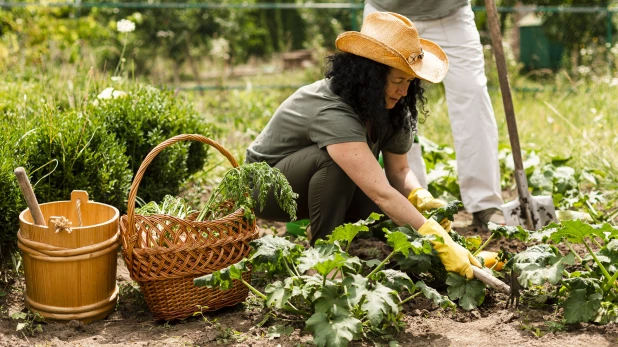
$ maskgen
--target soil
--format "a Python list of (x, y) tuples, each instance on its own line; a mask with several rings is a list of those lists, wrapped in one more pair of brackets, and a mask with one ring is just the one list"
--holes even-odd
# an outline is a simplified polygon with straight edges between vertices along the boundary
[[(171, 322), (157, 322), (153, 320), (136, 286), (131, 280), (123, 260), (119, 256), (117, 278), (121, 293), (116, 310), (105, 319), (85, 325), (77, 321), (41, 323), (42, 331), (31, 334), (16, 331), (17, 321), (8, 317), (13, 313), (21, 311), (26, 312), (23, 300), (24, 281), (17, 281), (4, 291), (8, 294), (0, 299), (2, 306), (2, 316), (0, 320), (0, 346), (214, 346), (218, 345), (243, 346), (311, 346), (312, 336), (303, 329), (303, 322), (293, 320), (288, 317), (269, 318), (263, 325), (264, 313), (249, 300), (245, 303), (183, 320)], [(397, 340), (401, 346), (593, 346), (618, 346), (618, 325), (614, 323), (605, 325), (588, 324), (560, 325), (560, 314), (551, 307), (532, 307), (525, 297), (518, 309), (506, 308), (507, 296), (490, 290), (481, 308), (468, 312), (461, 310), (453, 311), (436, 308), (429, 300), (419, 297), (405, 305), (404, 327), (389, 340)], [(357, 255), (371, 257), (388, 252), (388, 246), (376, 239), (362, 239), (353, 246)], [(466, 236), (479, 234), (485, 240), (488, 234), (471, 227), (471, 215), (461, 211), (455, 218), (454, 229)], [(507, 249), (513, 253), (524, 249), (522, 244), (497, 240), (489, 245), (488, 250)], [(262, 224), (261, 233), (285, 233), (284, 224)], [(268, 332), (276, 325), (285, 325), (290, 333), (276, 337)], [(374, 342), (367, 340), (353, 342), (349, 346), (389, 345), (387, 340)]]

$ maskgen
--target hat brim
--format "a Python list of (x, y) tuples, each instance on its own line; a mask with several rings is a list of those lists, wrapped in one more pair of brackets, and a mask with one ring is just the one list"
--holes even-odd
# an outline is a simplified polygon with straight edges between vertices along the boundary
[(421, 38), (420, 43), (424, 53), (423, 58), (417, 60), (411, 64), (407, 62), (407, 58), (391, 47), (371, 37), (358, 32), (351, 31), (340, 34), (336, 40), (336, 46), (339, 50), (361, 56), (401, 70), (411, 74), (423, 80), (433, 83), (440, 83), (444, 78), (448, 70), (448, 58), (442, 49), (434, 42)]

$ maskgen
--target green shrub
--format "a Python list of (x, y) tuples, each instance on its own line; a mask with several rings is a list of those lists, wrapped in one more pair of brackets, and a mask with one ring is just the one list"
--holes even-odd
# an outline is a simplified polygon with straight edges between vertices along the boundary
[[(23, 137), (17, 149), (29, 155), (20, 158), (18, 164), (25, 167), (30, 176), (32, 184), (36, 184), (35, 191), (40, 202), (69, 200), (72, 190), (85, 190), (89, 193), (90, 199), (118, 207), (123, 206), (132, 177), (131, 172), (128, 168), (128, 161), (123, 144), (118, 142), (114, 135), (105, 130), (104, 123), (88, 117), (83, 113), (73, 109), (55, 114), (53, 110), (45, 110), (48, 121)], [(26, 149), (37, 149), (35, 152)]]
[[(14, 243), (19, 226), (18, 215), (25, 207), (25, 203), (21, 197), (21, 194), (13, 172), (16, 166), (13, 156), (13, 149), (11, 145), (5, 142), (0, 148), (0, 192), (1, 196), (0, 201), (0, 255), (2, 258), (0, 264), (4, 264), (9, 257), (5, 249), (11, 249)], [(6, 129), (0, 123), (0, 129), (4, 135)]]
[[(129, 166), (134, 175), (148, 153), (158, 144), (176, 135), (193, 133), (208, 136), (210, 127), (203, 123), (190, 104), (175, 96), (174, 92), (141, 85), (125, 85), (118, 88), (126, 88), (127, 96), (109, 100), (98, 100), (98, 106), (93, 108), (94, 117), (104, 121), (108, 130), (114, 134), (125, 147), (125, 153), (129, 158)], [(138, 195), (146, 201), (161, 201), (166, 194), (175, 195), (179, 192), (181, 184), (193, 173), (201, 169), (204, 164), (208, 148), (201, 143), (192, 141), (181, 141), (163, 150), (149, 165), (139, 186)]]
[[(0, 246), (3, 251), (16, 245), (15, 237), (19, 224), (18, 215), (26, 206), (13, 172), (16, 167), (24, 166), (40, 203), (68, 200), (73, 190), (86, 190), (92, 200), (112, 205), (124, 213), (132, 177), (149, 151), (163, 141), (179, 134), (196, 133), (208, 136), (210, 127), (202, 122), (189, 103), (175, 96), (172, 92), (139, 85), (135, 82), (125, 83), (121, 88), (129, 93), (125, 97), (101, 101), (96, 96), (105, 88), (98, 88), (101, 79), (95, 78), (88, 84), (88, 78), (79, 74), (70, 80), (64, 80), (55, 75), (37, 76), (26, 71), (10, 74), (0, 88), (0, 187)], [(159, 200), (166, 194), (176, 194), (186, 178), (203, 167), (207, 147), (199, 143), (183, 141), (163, 151), (148, 168), (137, 193), (145, 199)]]

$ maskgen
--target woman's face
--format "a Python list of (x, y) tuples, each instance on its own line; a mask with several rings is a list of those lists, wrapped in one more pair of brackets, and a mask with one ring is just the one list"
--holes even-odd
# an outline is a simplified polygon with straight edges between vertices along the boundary
[(386, 96), (386, 108), (390, 109), (394, 108), (397, 103), (401, 98), (406, 96), (407, 94), (410, 83), (414, 80), (414, 76), (410, 74), (395, 68), (391, 68), (387, 76), (387, 83), (385, 92)]

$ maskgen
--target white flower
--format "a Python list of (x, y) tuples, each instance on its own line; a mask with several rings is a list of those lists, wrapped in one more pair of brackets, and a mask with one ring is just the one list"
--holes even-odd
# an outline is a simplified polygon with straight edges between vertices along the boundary
[(222, 59), (228, 59), (229, 57), (229, 50), (230, 52), (229, 42), (224, 38), (216, 38), (212, 40), (212, 43), (211, 54), (216, 57)]
[(111, 99), (112, 97), (113, 88), (110, 87), (105, 89), (97, 96), (97, 98), (102, 100), (107, 99)]
[(131, 32), (135, 30), (135, 23), (129, 20), (123, 19), (117, 22), (117, 30), (122, 33), (126, 33)]
[(113, 82), (118, 82), (122, 80), (122, 77), (120, 76), (112, 76), (111, 79)]
[(110, 87), (105, 89), (96, 97), (101, 100), (115, 99), (117, 98), (124, 97), (128, 94), (126, 92), (118, 90), (114, 90), (114, 88)]

